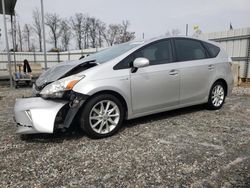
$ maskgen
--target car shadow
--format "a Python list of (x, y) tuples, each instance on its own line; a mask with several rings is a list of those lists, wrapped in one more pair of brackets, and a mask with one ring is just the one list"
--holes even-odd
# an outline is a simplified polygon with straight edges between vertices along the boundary
[(52, 134), (39, 134), (21, 135), (20, 138), (21, 140), (26, 142), (37, 143), (48, 143), (52, 142), (56, 143), (60, 143), (66, 140), (75, 140), (80, 139), (85, 136), (86, 136), (82, 130), (80, 130), (79, 126), (73, 126), (72, 128), (58, 131)]
[[(66, 130), (56, 132), (52, 134), (40, 134), (22, 135), (20, 136), (21, 140), (26, 141), (24, 142), (39, 143), (48, 143), (52, 142), (56, 143), (60, 143), (66, 140), (76, 140), (86, 136), (85, 134), (79, 127), (76, 123), (73, 124), (76, 126), (74, 126), (69, 129), (64, 129)], [(146, 124), (153, 121), (163, 120), (166, 119), (180, 115), (192, 113), (203, 110), (205, 110), (205, 109), (204, 105), (195, 105), (197, 106), (193, 106), (164, 112), (146, 116), (130, 120), (126, 120), (123, 125), (120, 131), (121, 132), (122, 132), (128, 128), (131, 128), (136, 126), (140, 124)]]
[(149, 115), (142, 117), (130, 120), (125, 121), (124, 123), (124, 127), (127, 128), (133, 127), (139, 124), (145, 124), (150, 122), (155, 121), (166, 119), (177, 116), (192, 113), (203, 110), (207, 110), (206, 109), (205, 105), (197, 105), (193, 106), (177, 109), (154, 114), (153, 115)]

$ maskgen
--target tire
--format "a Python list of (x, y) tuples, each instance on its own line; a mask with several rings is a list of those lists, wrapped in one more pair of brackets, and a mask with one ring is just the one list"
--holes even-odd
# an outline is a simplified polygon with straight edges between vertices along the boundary
[(95, 138), (103, 138), (108, 137), (115, 134), (118, 131), (122, 124), (124, 117), (124, 109), (122, 105), (122, 104), (118, 98), (110, 94), (102, 94), (93, 97), (85, 104), (82, 110), (82, 112), (80, 116), (80, 126), (82, 130), (86, 133), (88, 137)]
[(222, 82), (218, 81), (219, 82), (215, 82), (211, 88), (209, 95), (207, 106), (210, 110), (216, 110), (220, 109), (223, 105), (225, 101), (226, 95), (225, 85)]

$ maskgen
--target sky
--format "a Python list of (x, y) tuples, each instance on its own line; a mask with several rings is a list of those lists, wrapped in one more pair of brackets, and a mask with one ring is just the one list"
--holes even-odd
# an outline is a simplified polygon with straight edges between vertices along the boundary
[[(168, 30), (179, 29), (184, 36), (186, 24), (189, 24), (189, 35), (193, 35), (193, 27), (195, 24), (199, 25), (203, 33), (228, 30), (231, 21), (233, 28), (250, 27), (250, 0), (125, 0), (48, 0), (44, 0), (44, 4), (45, 12), (56, 13), (63, 17), (68, 18), (76, 13), (85, 13), (98, 18), (108, 24), (113, 23), (120, 23), (124, 20), (129, 20), (131, 24), (130, 30), (135, 32), (137, 39), (142, 39), (142, 33), (145, 33), (145, 38), (157, 37), (165, 34)], [(38, 7), (40, 10), (40, 0), (17, 0), (16, 11), (19, 15), (18, 20), (21, 24), (27, 23), (32, 24), (32, 10)], [(2, 36), (0, 39), (0, 49), (3, 49), (5, 41), (3, 37), (4, 33), (2, 29)], [(0, 29), (3, 28), (3, 20), (1, 15), (0, 20)], [(75, 47), (74, 41), (72, 41), (72, 46)]]

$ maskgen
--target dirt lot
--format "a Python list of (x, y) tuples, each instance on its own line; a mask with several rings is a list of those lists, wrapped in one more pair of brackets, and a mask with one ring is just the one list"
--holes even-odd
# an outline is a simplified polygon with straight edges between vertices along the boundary
[(22, 140), (15, 132), (15, 124), (13, 120), (13, 112), (14, 99), (30, 93), (29, 89), (10, 90), (5, 87), (0, 87), (0, 187), (224, 187), (250, 187), (250, 89), (236, 88), (232, 97), (228, 98), (224, 107), (218, 111), (208, 111), (202, 106), (197, 106), (154, 115), (126, 122), (122, 130), (116, 135), (110, 138), (99, 140), (92, 140), (80, 133), (74, 131), (49, 135), (35, 135)]

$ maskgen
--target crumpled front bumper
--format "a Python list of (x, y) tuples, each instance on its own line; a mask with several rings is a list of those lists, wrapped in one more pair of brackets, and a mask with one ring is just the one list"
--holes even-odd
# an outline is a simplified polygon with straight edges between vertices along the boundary
[(57, 114), (68, 102), (69, 101), (57, 100), (46, 100), (40, 97), (34, 97), (32, 98), (24, 98), (16, 99), (16, 101), (14, 109), (14, 117), (17, 124), (17, 133), (22, 134), (47, 133), (53, 133), (54, 129), (55, 121)]

